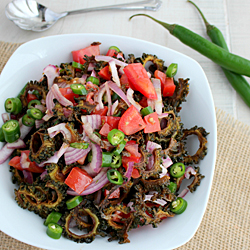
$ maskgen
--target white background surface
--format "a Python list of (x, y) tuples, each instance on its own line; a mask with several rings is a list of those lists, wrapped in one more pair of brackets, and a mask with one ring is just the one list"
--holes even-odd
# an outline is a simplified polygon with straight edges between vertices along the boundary
[[(163, 27), (144, 17), (138, 17), (128, 22), (128, 18), (139, 11), (99, 12), (69, 16), (61, 20), (50, 29), (41, 33), (37, 33), (21, 30), (5, 17), (4, 11), (5, 5), (11, 0), (0, 0), (0, 40), (10, 42), (25, 42), (39, 37), (59, 34), (76, 33), (96, 33), (113, 34), (137, 38), (141, 39), (165, 46), (183, 53), (198, 61), (206, 73), (213, 95), (215, 106), (225, 111), (241, 121), (250, 125), (250, 109), (235, 92), (228, 82), (219, 66), (218, 66), (208, 59), (183, 44), (169, 34)], [(250, 40), (249, 28), (250, 22), (250, 0), (193, 0), (199, 6), (210, 23), (215, 25), (221, 30), (225, 37), (232, 52), (250, 59), (250, 52), (249, 48)], [(199, 15), (192, 5), (185, 0), (164, 0), (161, 9), (157, 12), (144, 12), (166, 22), (180, 24), (207, 38), (205, 28)], [(108, 0), (104, 1), (100, 0), (40, 0), (40, 3), (58, 12), (68, 10), (130, 2), (132, 0)]]

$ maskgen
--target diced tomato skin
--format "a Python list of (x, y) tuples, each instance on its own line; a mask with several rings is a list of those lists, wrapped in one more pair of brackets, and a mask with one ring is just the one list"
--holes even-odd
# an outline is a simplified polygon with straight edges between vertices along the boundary
[(92, 45), (87, 47), (86, 47), (82, 49), (76, 51), (72, 51), (73, 61), (83, 64), (85, 63), (85, 60), (83, 59), (85, 56), (85, 55), (89, 56), (96, 55), (100, 55), (100, 50), (99, 45)]
[(79, 168), (80, 167), (74, 167), (69, 174), (65, 181), (66, 186), (67, 185), (77, 193), (80, 194), (91, 184), (93, 180), (91, 176), (84, 170)]
[(79, 165), (84, 165), (85, 159), (86, 161), (87, 154), (84, 156), (78, 160), (77, 159), (77, 163), (81, 164)]
[[(120, 196), (120, 188), (118, 188), (113, 192), (112, 193), (109, 197), (108, 199), (113, 199), (121, 197)], [(109, 192), (106, 188), (104, 191), (104, 196), (106, 197), (109, 193)]]
[(24, 169), (21, 167), (20, 160), (20, 156), (16, 156), (14, 157), (10, 160), (8, 164), (13, 167), (17, 169), (22, 171)]
[(102, 69), (99, 71), (98, 75), (102, 78), (106, 80), (110, 80), (112, 75), (111, 74), (110, 70), (109, 69), (109, 65), (106, 66)]
[(167, 78), (165, 73), (161, 71), (157, 70), (155, 70), (154, 74), (155, 78), (160, 79), (161, 83), (161, 87), (163, 90), (164, 83), (165, 85), (166, 78)]
[(120, 79), (120, 84), (125, 86), (126, 89), (130, 88), (130, 84), (128, 80), (128, 78), (126, 74), (123, 74)]
[(144, 117), (144, 120), (146, 124), (146, 127), (144, 129), (144, 133), (151, 133), (161, 131), (160, 123), (159, 120), (158, 116), (156, 112), (152, 113)]
[(124, 72), (128, 78), (131, 88), (138, 91), (148, 98), (153, 99), (157, 99), (157, 95), (154, 87), (148, 75), (146, 70), (141, 63), (133, 63), (131, 64), (130, 64), (124, 68)]
[(115, 57), (117, 56), (118, 52), (114, 49), (109, 49), (106, 55), (106, 56)]
[(91, 113), (93, 114), (97, 114), (102, 116), (106, 116), (108, 111), (108, 107), (106, 105), (103, 109), (97, 110), (95, 110)]
[(104, 123), (104, 124), (99, 132), (101, 135), (107, 137), (109, 132), (112, 130), (110, 125), (108, 123)]
[(118, 124), (120, 120), (120, 117), (106, 116), (101, 116), (102, 123), (105, 124), (103, 123), (108, 123), (110, 125), (111, 129), (111, 130), (116, 128), (116, 129), (118, 128)]
[[(133, 168), (132, 172), (131, 177), (135, 179), (139, 178), (141, 176), (138, 170), (139, 169)], [(124, 167), (126, 171), (128, 167), (128, 163), (123, 163), (123, 167)]]
[(122, 162), (123, 164), (127, 164), (128, 162), (132, 162), (139, 163), (141, 159), (141, 157), (130, 155), (132, 156), (123, 156), (122, 158)]
[(26, 99), (27, 97), (27, 103), (28, 103), (33, 100), (37, 100), (38, 99), (36, 95), (28, 93)]
[(141, 157), (141, 155), (138, 150), (139, 145), (134, 141), (132, 139), (130, 142), (129, 140), (126, 144), (125, 149), (132, 155), (130, 156)]
[(74, 97), (77, 98), (79, 97), (79, 95), (75, 94), (70, 87), (65, 87), (67, 88), (59, 88), (59, 90), (64, 97), (73, 103), (74, 106), (77, 105), (77, 104), (74, 99)]
[(121, 118), (118, 125), (118, 129), (122, 131), (126, 135), (130, 135), (135, 133), (145, 128), (146, 126), (140, 114), (137, 110), (132, 104), (124, 113)]
[(163, 95), (164, 97), (171, 96), (174, 94), (176, 87), (176, 85), (174, 83), (174, 79), (169, 77), (166, 77), (166, 79), (165, 83), (163, 87)]

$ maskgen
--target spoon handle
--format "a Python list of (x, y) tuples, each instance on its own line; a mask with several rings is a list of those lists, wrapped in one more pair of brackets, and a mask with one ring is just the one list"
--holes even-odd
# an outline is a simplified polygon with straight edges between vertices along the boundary
[(71, 15), (83, 13), (98, 11), (109, 10), (148, 10), (157, 11), (161, 6), (162, 2), (159, 0), (146, 0), (148, 1), (131, 2), (133, 3), (122, 4), (106, 6), (97, 7), (84, 9), (65, 12), (63, 12), (67, 15)]

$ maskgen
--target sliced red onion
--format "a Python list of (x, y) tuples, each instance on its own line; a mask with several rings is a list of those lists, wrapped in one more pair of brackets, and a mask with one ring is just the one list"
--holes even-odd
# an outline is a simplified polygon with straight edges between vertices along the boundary
[(120, 67), (118, 71), (119, 74), (122, 75), (124, 74), (124, 67)]
[(43, 105), (35, 105), (35, 109), (36, 108), (43, 112), (43, 113), (46, 112), (46, 107)]
[(95, 64), (91, 62), (90, 64), (89, 62), (88, 69), (87, 71), (93, 71), (95, 67)]
[(134, 162), (128, 162), (128, 167), (124, 175), (128, 180), (127, 179), (127, 183), (131, 178), (134, 165)]
[(108, 110), (107, 115), (109, 116), (111, 113), (112, 104), (111, 95), (110, 89), (107, 81), (105, 84), (106, 94), (108, 102)]
[(88, 154), (91, 149), (90, 146), (86, 149), (79, 149), (71, 147), (68, 147), (68, 148), (65, 153), (64, 156), (66, 165), (69, 165), (75, 162), (83, 157)]
[(134, 202), (131, 202), (131, 201), (127, 204), (127, 208), (128, 206), (132, 212), (135, 212), (136, 211), (134, 207), (133, 206)]
[(109, 60), (110, 70), (111, 68), (112, 79), (117, 85), (119, 87), (121, 86), (120, 81), (118, 74), (118, 73), (115, 62), (116, 61), (112, 60), (110, 62)]
[(55, 97), (52, 90), (50, 89), (46, 96), (46, 107), (51, 113), (53, 108), (54, 108), (55, 104), (53, 101), (53, 100)]
[(66, 127), (66, 123), (61, 123), (59, 124), (54, 126), (47, 129), (48, 133), (51, 138), (55, 137), (57, 134), (62, 133), (64, 137), (64, 139), (69, 140), (67, 141), (71, 141), (72, 137), (70, 132)]
[(158, 115), (161, 115), (162, 113), (162, 103), (163, 105), (162, 101), (161, 88), (161, 83), (159, 79), (153, 78), (152, 77), (152, 82), (156, 92), (157, 96), (157, 100), (155, 100), (155, 109)]
[(125, 61), (124, 57), (120, 54), (122, 53), (118, 53), (117, 55), (117, 59), (122, 59), (122, 61)]
[(94, 200), (94, 204), (97, 205), (99, 205), (101, 200), (102, 191), (100, 189), (98, 192), (97, 190), (96, 196)]
[(81, 78), (85, 80), (85, 82), (88, 77), (88, 74), (83, 74)]
[(99, 110), (104, 108), (104, 106), (102, 100), (103, 96), (106, 91), (105, 84), (101, 85), (101, 86), (99, 90), (95, 95), (94, 97), (94, 101), (98, 103), (97, 107), (96, 105), (96, 110)]
[(26, 145), (23, 140), (19, 138), (18, 140), (12, 143), (7, 143), (7, 148), (12, 149), (25, 148), (26, 146)]
[(30, 184), (34, 183), (33, 182), (33, 176), (31, 172), (26, 170), (24, 170), (22, 171), (24, 178), (25, 182), (29, 183)]
[(96, 77), (97, 77), (96, 71), (93, 69), (91, 73), (91, 76)]
[(93, 130), (97, 130), (100, 129), (101, 125), (102, 125), (101, 116), (99, 115), (88, 115), (84, 116), (81, 116), (81, 119), (84, 124), (88, 122), (89, 123), (90, 123)]
[(65, 81), (66, 82), (55, 83), (57, 84), (59, 88), (64, 88), (68, 87), (68, 83)]
[(159, 176), (159, 178), (161, 178), (165, 176), (166, 174), (167, 176), (168, 171), (161, 163), (160, 168), (161, 166), (162, 171)]
[(99, 173), (101, 169), (102, 161), (102, 152), (101, 148), (98, 144), (92, 143), (91, 142), (92, 156), (92, 160), (90, 164), (90, 166), (93, 170), (94, 172)]
[(45, 171), (41, 173), (40, 178), (42, 180), (45, 178), (48, 173), (47, 174), (47, 170), (45, 170)]
[(94, 132), (92, 127), (90, 123), (88, 122), (86, 122), (83, 126), (83, 128), (86, 134), (89, 138), (92, 141), (98, 144), (99, 145), (101, 145), (102, 140), (95, 134), (92, 132)]
[(108, 81), (109, 86), (111, 89), (113, 91), (122, 98), (129, 107), (131, 106), (131, 104), (125, 94), (114, 82), (110, 81)]
[(45, 164), (50, 163), (57, 163), (61, 156), (65, 153), (69, 146), (68, 144), (64, 143), (63, 143), (59, 150), (60, 151), (56, 151), (55, 154), (46, 161), (43, 162), (38, 165), (39, 167), (43, 167)]
[(158, 115), (158, 119), (159, 117), (160, 119), (168, 117), (169, 114), (167, 113), (163, 113), (160, 115)]
[(114, 114), (117, 107), (118, 107), (119, 102), (117, 99), (112, 106), (111, 109), (111, 115), (113, 115)]
[(190, 190), (186, 188), (184, 189), (183, 190), (178, 196), (179, 197), (184, 198), (185, 196), (189, 191)]
[(188, 179), (189, 179), (191, 175), (196, 175), (196, 171), (190, 166), (186, 168), (185, 173), (185, 178)]
[(29, 168), (30, 164), (30, 161), (26, 160), (28, 159), (27, 153), (26, 155), (23, 151), (21, 154), (20, 160), (20, 164), (22, 168), (22, 169), (26, 169)]
[(53, 65), (50, 64), (44, 68), (43, 73), (46, 75), (48, 84), (48, 89), (50, 89), (53, 84), (55, 78), (59, 76), (60, 72), (60, 69), (57, 67)]
[(64, 115), (66, 118), (70, 117), (70, 116), (73, 112), (73, 110), (69, 109), (68, 109), (64, 107), (63, 110)]
[(41, 127), (41, 126), (45, 121), (42, 119), (38, 120), (35, 120), (35, 126), (37, 129)]
[(135, 107), (138, 111), (139, 113), (140, 111), (142, 108), (142, 107), (139, 103), (134, 100), (133, 95), (134, 91), (130, 88), (128, 88), (127, 93), (127, 98), (130, 103), (135, 106)]
[[(0, 164), (4, 163), (11, 155), (13, 153), (14, 149), (8, 148), (10, 145), (10, 143), (6, 143), (2, 149), (0, 151)], [(24, 125), (23, 124), (20, 128), (20, 139), (24, 139), (28, 134), (31, 131), (32, 127), (28, 127)]]
[(44, 115), (42, 119), (45, 121), (48, 121), (52, 116), (53, 118), (53, 113), (51, 111), (47, 110), (47, 114), (45, 116)]
[(103, 61), (107, 62), (114, 61), (116, 65), (123, 67), (127, 66), (128, 64), (119, 60), (109, 56), (97, 55), (95, 57), (96, 62), (97, 61)]
[(2, 119), (4, 123), (8, 121), (9, 119), (10, 121), (10, 117), (8, 113), (3, 113), (2, 115)]
[(162, 163), (164, 167), (164, 168), (168, 169), (166, 168), (170, 167), (173, 163), (170, 157), (168, 155), (167, 158), (164, 158), (163, 156), (162, 161), (164, 163)]
[(149, 157), (148, 161), (147, 170), (151, 170), (153, 168), (154, 164), (154, 158), (153, 151), (156, 149), (161, 149), (161, 145), (158, 144), (154, 142), (150, 141), (148, 141), (146, 146), (146, 150), (150, 153), (153, 154)]
[(147, 102), (148, 106), (151, 106), (152, 110), (155, 110), (155, 100), (151, 99), (147, 99)]
[(154, 196), (152, 195), (148, 195), (150, 194), (146, 195), (145, 196), (144, 201), (150, 201), (154, 203), (158, 204), (162, 206), (165, 206), (167, 203), (168, 202), (162, 199), (157, 199), (153, 201), (150, 199)]
[[(108, 168), (103, 168), (93, 179), (92, 183), (80, 194), (81, 196), (91, 194), (99, 190), (105, 185), (109, 182), (107, 176), (107, 174)], [(67, 193), (67, 194), (75, 196), (79, 195), (78, 193), (72, 190), (68, 190)]]
[(51, 88), (52, 91), (55, 97), (58, 101), (58, 102), (64, 106), (73, 106), (73, 103), (64, 97), (61, 93), (57, 84), (54, 84)]
[(92, 178), (96, 176), (97, 174), (90, 165), (90, 163), (89, 163), (85, 166), (83, 166), (83, 168)]

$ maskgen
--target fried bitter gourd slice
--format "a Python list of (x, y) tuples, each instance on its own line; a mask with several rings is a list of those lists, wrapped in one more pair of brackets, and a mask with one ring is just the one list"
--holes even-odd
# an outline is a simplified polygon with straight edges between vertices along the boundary
[(31, 161), (34, 161), (39, 164), (44, 161), (45, 161), (52, 156), (53, 156), (56, 150), (55, 147), (55, 140), (54, 138), (50, 138), (46, 130), (44, 129), (40, 129), (34, 133), (31, 137), (30, 144), (30, 153), (29, 157)]
[(27, 184), (22, 183), (17, 191), (15, 189), (15, 199), (20, 207), (24, 209), (29, 209), (27, 210), (32, 211), (37, 214), (43, 218), (46, 218), (49, 213), (53, 211), (59, 211), (59, 209), (65, 205), (65, 201), (67, 186), (64, 184), (62, 185), (53, 181), (50, 181), (46, 183), (40, 181), (39, 183)]

